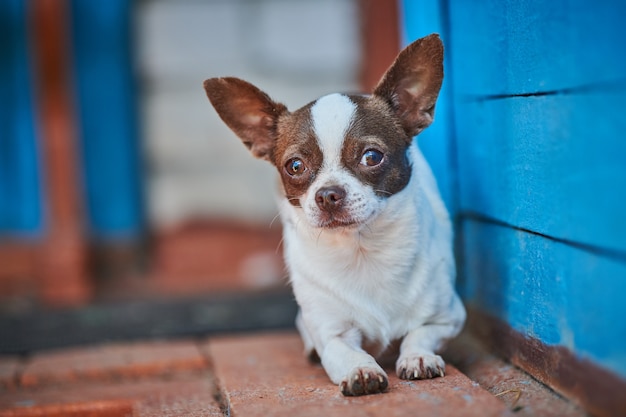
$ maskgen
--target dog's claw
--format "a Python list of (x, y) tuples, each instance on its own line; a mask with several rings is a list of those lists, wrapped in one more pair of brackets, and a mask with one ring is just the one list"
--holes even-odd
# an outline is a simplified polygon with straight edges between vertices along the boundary
[(348, 377), (341, 382), (340, 387), (342, 394), (346, 396), (357, 396), (378, 393), (385, 391), (388, 386), (388, 381), (386, 376), (382, 370), (372, 369), (355, 368)]
[(411, 357), (406, 357), (398, 361), (396, 371), (399, 378), (408, 380), (425, 379), (429, 379), (439, 377), (443, 377), (445, 374), (444, 370), (445, 364), (440, 356), (431, 354), (425, 354)]

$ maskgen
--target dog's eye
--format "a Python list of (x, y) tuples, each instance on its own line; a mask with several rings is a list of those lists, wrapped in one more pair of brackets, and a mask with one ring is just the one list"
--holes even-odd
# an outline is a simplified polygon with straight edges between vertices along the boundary
[(293, 158), (288, 161), (285, 166), (286, 172), (291, 176), (298, 176), (302, 174), (306, 171), (306, 167), (304, 163), (301, 159), (297, 158)]
[(371, 167), (379, 165), (382, 161), (384, 157), (383, 153), (379, 151), (372, 149), (368, 149), (370, 150), (365, 151), (360, 160), (360, 164)]

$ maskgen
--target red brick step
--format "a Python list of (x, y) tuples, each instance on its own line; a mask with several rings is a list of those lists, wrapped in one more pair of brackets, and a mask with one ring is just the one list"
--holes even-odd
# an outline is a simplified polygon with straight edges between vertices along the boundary
[(344, 417), (368, 415), (401, 416), (413, 415), (436, 416), (473, 416), (480, 417), (512, 415), (503, 403), (449, 364), (446, 369), (447, 375), (443, 378), (418, 381), (406, 381), (398, 379), (392, 369), (387, 370), (389, 377), (389, 391), (383, 394), (358, 397), (344, 397), (336, 386), (331, 383), (321, 367), (309, 364), (302, 353), (303, 349), (300, 339), (294, 332), (213, 339), (205, 347), (214, 367), (214, 372), (222, 391), (223, 400), (233, 416), (322, 416), (326, 417), (339, 416)]
[[(387, 393), (362, 397), (344, 397), (337, 386), (331, 383), (319, 365), (311, 365), (302, 353), (302, 344), (295, 331), (271, 332), (212, 338), (202, 342), (190, 340), (121, 343), (82, 347), (35, 353), (29, 357), (8, 356), (0, 358), (0, 417), (68, 416), (127, 417), (174, 415), (187, 416), (338, 416), (345, 417), (367, 415), (402, 416), (418, 415), (429, 416), (527, 416), (584, 417), (586, 412), (561, 398), (522, 372), (473, 346), (467, 337), (457, 338), (446, 355), (448, 361), (445, 377), (421, 381), (404, 381), (397, 378), (393, 369), (388, 369), (389, 389)], [(470, 380), (466, 374), (482, 384)]]

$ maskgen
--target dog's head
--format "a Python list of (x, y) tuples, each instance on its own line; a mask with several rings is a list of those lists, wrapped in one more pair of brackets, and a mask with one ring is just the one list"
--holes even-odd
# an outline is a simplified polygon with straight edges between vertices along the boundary
[(279, 169), (285, 197), (291, 205), (301, 209), (310, 226), (328, 228), (351, 227), (367, 223), (377, 215), (387, 199), (405, 188), (411, 178), (411, 168), (407, 153), (413, 137), (432, 123), (436, 101), (443, 78), (443, 46), (437, 34), (414, 41), (402, 51), (376, 87), (371, 96), (335, 94), (325, 96), (292, 112), (251, 84), (236, 78), (214, 78), (204, 81), (204, 87), (209, 99), (222, 119), (257, 158), (266, 159)]

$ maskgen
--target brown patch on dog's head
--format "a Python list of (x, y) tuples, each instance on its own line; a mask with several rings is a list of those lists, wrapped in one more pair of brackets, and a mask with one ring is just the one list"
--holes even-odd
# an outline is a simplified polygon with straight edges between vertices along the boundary
[[(299, 196), (303, 194), (314, 180), (323, 162), (323, 155), (316, 139), (311, 120), (310, 108), (313, 103), (309, 104), (283, 117), (278, 127), (275, 154), (275, 164), (280, 174), (286, 198), (293, 206), (300, 206)], [(290, 175), (288, 164), (296, 159), (302, 160), (304, 172), (300, 175)]]
[[(360, 96), (350, 96), (351, 100), (357, 105), (354, 119), (346, 135), (342, 157), (342, 163), (358, 178), (364, 183), (370, 185), (379, 196), (388, 197), (404, 189), (410, 180), (411, 172), (411, 166), (406, 155), (407, 149), (411, 142), (412, 138), (408, 136), (387, 103), (375, 95), (370, 97)], [(378, 165), (371, 167), (364, 166), (360, 162), (363, 155), (368, 150), (380, 151), (384, 156), (383, 161)]]

